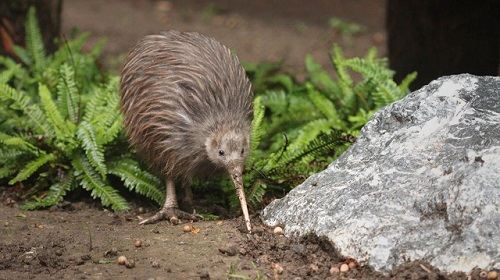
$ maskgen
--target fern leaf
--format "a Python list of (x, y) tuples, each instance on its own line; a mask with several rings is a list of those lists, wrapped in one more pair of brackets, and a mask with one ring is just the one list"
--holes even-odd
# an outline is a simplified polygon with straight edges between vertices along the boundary
[(320, 111), (332, 124), (333, 127), (340, 130), (345, 129), (345, 126), (337, 111), (335, 106), (329, 99), (325, 97), (319, 92), (313, 88), (311, 84), (306, 84), (309, 100), (315, 105), (316, 109)]
[(45, 114), (49, 123), (53, 128), (56, 134), (56, 137), (60, 140), (72, 137), (74, 132), (75, 126), (69, 123), (65, 122), (62, 116), (52, 98), (52, 96), (49, 90), (46, 85), (39, 84), (39, 90), (40, 102), (45, 112)]
[(92, 166), (98, 171), (102, 178), (105, 178), (107, 172), (106, 167), (104, 160), (103, 147), (97, 143), (94, 129), (92, 125), (85, 121), (82, 121), (79, 126), (77, 132), (77, 137), (81, 142), (84, 149), (88, 159)]
[(140, 168), (137, 162), (131, 159), (121, 159), (109, 165), (109, 173), (118, 176), (122, 180), (124, 184), (129, 190), (134, 191), (142, 195), (155, 201), (162, 206), (165, 196), (159, 189), (158, 186), (160, 186), (160, 180), (151, 174), (145, 171)]
[(0, 168), (0, 179), (2, 179), (10, 176), (15, 173), (15, 167), (11, 165), (5, 165), (1, 167)]
[(33, 104), (31, 98), (25, 94), (21, 93), (18, 91), (5, 84), (0, 84), (0, 101), (5, 101), (9, 100), (14, 103), (9, 106), (13, 109), (23, 111), (25, 115), (30, 119), (31, 128), (37, 131), (43, 132), (45, 136), (50, 138), (54, 136), (55, 132), (49, 124), (45, 116), (40, 108), (37, 104)]
[(44, 46), (41, 33), (36, 15), (36, 11), (34, 7), (29, 7), (28, 14), (26, 20), (25, 26), (26, 38), (26, 44), (28, 52), (33, 62), (33, 65), (36, 73), (40, 74), (43, 72), (45, 63), (45, 53)]
[(56, 158), (55, 154), (49, 153), (51, 154), (44, 154), (39, 157), (36, 159), (30, 162), (21, 170), (19, 172), (14, 178), (9, 181), (9, 184), (12, 185), (18, 182), (26, 180), (29, 177), (34, 173), (41, 167), (51, 161), (55, 160)]
[(75, 74), (74, 69), (70, 66), (65, 63), (60, 66), (59, 71), (59, 80), (57, 86), (57, 90), (58, 96), (57, 101), (59, 110), (64, 117), (68, 117), (71, 122), (76, 123), (78, 122), (78, 91), (75, 80)]
[(0, 142), (4, 145), (9, 146), (10, 149), (15, 148), (23, 150), (28, 151), (34, 154), (38, 154), (38, 148), (37, 148), (33, 145), (21, 137), (15, 136), (11, 136), (4, 133), (0, 132)]
[(333, 81), (328, 73), (324, 70), (320, 64), (315, 62), (312, 56), (308, 54), (305, 60), (306, 69), (308, 73), (312, 83), (318, 88), (326, 92), (332, 98), (336, 99), (340, 99), (340, 94), (341, 94), (339, 86)]
[[(403, 94), (406, 95), (409, 91), (409, 86), (417, 77), (417, 72), (413, 72), (405, 76), (405, 77), (402, 81), (398, 87)], [(403, 97), (405, 96), (401, 96), (401, 98)]]
[(93, 168), (91, 164), (87, 161), (85, 157), (79, 156), (72, 161), (72, 165), (75, 170), (75, 174), (79, 183), (85, 190), (90, 191), (93, 198), (99, 198), (103, 206), (109, 206), (115, 211), (123, 211), (129, 209), (129, 207), (127, 203), (123, 197), (119, 195), (118, 191), (107, 184), (97, 173)]
[(75, 183), (75, 179), (73, 174), (69, 174), (66, 178), (64, 178), (63, 182), (54, 184), (50, 187), (45, 197), (41, 198), (35, 198), (35, 200), (26, 202), (19, 207), (24, 210), (33, 210), (37, 209), (50, 207), (57, 204), (62, 201), (67, 192), (74, 188)]
[(261, 140), (263, 133), (262, 123), (264, 116), (265, 109), (263, 105), (262, 104), (262, 99), (259, 95), (254, 99), (253, 108), (253, 118), (251, 128), (251, 151), (255, 151), (257, 150)]

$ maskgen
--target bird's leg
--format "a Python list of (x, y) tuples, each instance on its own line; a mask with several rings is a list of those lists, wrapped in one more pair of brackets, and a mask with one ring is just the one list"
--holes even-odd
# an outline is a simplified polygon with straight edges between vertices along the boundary
[(155, 223), (161, 220), (165, 219), (169, 219), (175, 217), (180, 219), (184, 219), (198, 221), (198, 215), (190, 214), (186, 212), (179, 210), (176, 197), (175, 188), (174, 182), (172, 178), (167, 178), (166, 189), (166, 197), (165, 202), (162, 209), (160, 210), (154, 215), (148, 218), (142, 220), (139, 224), (143, 225), (144, 224), (148, 224)]

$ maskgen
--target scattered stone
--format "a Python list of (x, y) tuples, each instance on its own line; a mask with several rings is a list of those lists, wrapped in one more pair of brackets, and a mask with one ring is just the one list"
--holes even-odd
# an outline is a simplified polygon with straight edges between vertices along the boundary
[(160, 268), (160, 265), (158, 261), (155, 260), (151, 262), (151, 266), (154, 268)]
[(118, 252), (117, 248), (114, 247), (109, 250), (104, 252), (104, 257), (112, 257), (117, 256)]
[(493, 271), (489, 271), (487, 275), (487, 279), (490, 280), (496, 280), (498, 278), (498, 274), (497, 272), (492, 270)]
[(134, 242), (134, 246), (137, 248), (141, 247), (142, 245), (142, 241), (138, 239), (137, 238)]
[(281, 227), (277, 226), (278, 227), (275, 227), (273, 231), (275, 233), (273, 234), (279, 235), (283, 235), (283, 229)]
[(310, 264), (309, 267), (310, 271), (314, 273), (317, 273), (319, 271), (319, 267), (315, 264)]
[(236, 246), (234, 245), (230, 245), (226, 247), (222, 247), (218, 249), (221, 253), (226, 255), (229, 256), (233, 256), (237, 254), (238, 252), (238, 250)]
[(125, 264), (126, 267), (131, 269), (132, 268), (136, 267), (135, 266), (135, 261), (133, 260), (127, 260), (127, 262)]
[(357, 268), (358, 265), (357, 264), (355, 261), (352, 261), (348, 262), (348, 266), (350, 270), (351, 268), (351, 270)]
[(340, 270), (338, 266), (334, 265), (330, 268), (329, 272), (330, 272), (331, 275), (332, 273), (332, 275), (340, 273)]
[(88, 254), (83, 255), (81, 256), (81, 260), (86, 261), (91, 260), (91, 256)]
[(119, 256), (117, 260), (118, 264), (121, 265), (125, 265), (127, 263), (127, 259), (126, 257), (122, 255), (123, 256)]
[(143, 207), (139, 207), (137, 210), (137, 213), (140, 214), (146, 213), (145, 212), (145, 211)]
[(239, 250), (239, 254), (244, 256), (245, 254), (246, 256), (247, 252), (244, 248), (240, 248)]
[(183, 226), (183, 231), (186, 233), (191, 232), (193, 230), (193, 226), (188, 224)]
[(175, 217), (171, 217), (169, 220), (171, 224), (175, 225), (179, 224), (179, 220), (178, 218), (174, 216)]
[(200, 280), (210, 280), (210, 276), (208, 272), (204, 271), (199, 274)]
[(487, 273), (488, 275), (487, 271), (482, 270), (479, 274), (479, 277), (483, 279), (486, 279), (487, 277)]
[(278, 274), (282, 274), (284, 270), (282, 266), (278, 263), (272, 263), (271, 266), (274, 272), (276, 272)]
[(343, 263), (344, 264), (341, 264), (340, 268), (340, 272), (345, 272), (349, 271), (349, 266), (347, 264)]

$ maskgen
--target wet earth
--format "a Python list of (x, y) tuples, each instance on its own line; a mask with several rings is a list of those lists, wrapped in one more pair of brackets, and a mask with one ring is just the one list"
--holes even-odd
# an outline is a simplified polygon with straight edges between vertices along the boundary
[[(370, 267), (361, 265), (355, 260), (340, 256), (333, 245), (324, 239), (310, 236), (300, 238), (286, 237), (273, 229), (263, 226), (257, 216), (253, 218), (254, 229), (251, 235), (246, 233), (242, 219), (194, 222), (184, 221), (176, 225), (166, 221), (153, 225), (139, 226), (138, 220), (152, 213), (143, 213), (142, 207), (120, 215), (82, 202), (64, 204), (49, 210), (27, 212), (19, 209), (15, 203), (0, 206), (0, 279), (210, 279), (465, 279), (482, 279), (486, 272), (477, 269), (468, 275), (461, 273), (445, 274), (425, 263), (415, 262), (405, 264), (386, 274), (374, 271)], [(118, 263), (120, 255), (126, 258), (125, 266)]]

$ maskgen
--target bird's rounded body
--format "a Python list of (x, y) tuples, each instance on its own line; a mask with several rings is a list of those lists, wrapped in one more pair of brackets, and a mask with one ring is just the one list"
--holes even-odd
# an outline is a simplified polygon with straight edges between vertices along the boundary
[(146, 160), (164, 175), (177, 179), (187, 179), (222, 167), (213, 164), (206, 149), (208, 139), (229, 133), (238, 138), (238, 134), (249, 135), (252, 115), (252, 95), (250, 83), (236, 56), (232, 55), (229, 49), (212, 38), (197, 33), (170, 31), (155, 35), (147, 36), (138, 43), (130, 53), (122, 71), (121, 82), (121, 109), (124, 116), (124, 125), (131, 143)]

